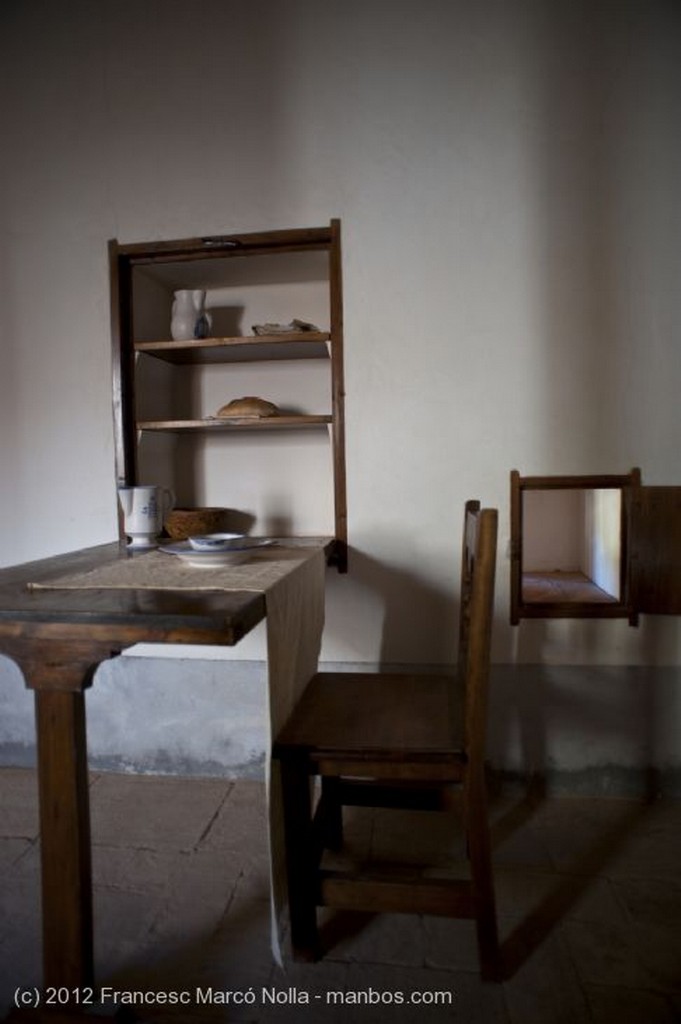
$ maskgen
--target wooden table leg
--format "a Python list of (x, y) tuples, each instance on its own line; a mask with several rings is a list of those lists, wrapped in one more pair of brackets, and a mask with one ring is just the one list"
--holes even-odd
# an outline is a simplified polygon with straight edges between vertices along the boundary
[(72, 1001), (77, 1008), (84, 987), (92, 986), (94, 978), (91, 849), (85, 701), (85, 691), (91, 684), (97, 665), (115, 655), (119, 650), (106, 635), (99, 636), (89, 629), (65, 637), (48, 624), (29, 629), (17, 627), (2, 637), (3, 650), (20, 666), (27, 687), (35, 693), (40, 819), (43, 946), (43, 986), (76, 990)]
[(87, 756), (84, 694), (80, 692), (53, 690), (35, 690), (41, 837), (44, 986), (80, 987), (93, 984), (93, 958), (92, 890)]

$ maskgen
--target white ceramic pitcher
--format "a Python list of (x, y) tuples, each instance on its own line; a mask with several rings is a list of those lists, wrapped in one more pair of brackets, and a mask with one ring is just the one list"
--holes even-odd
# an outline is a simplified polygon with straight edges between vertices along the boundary
[(174, 340), (184, 340), (208, 337), (212, 323), (211, 315), (205, 309), (205, 291), (198, 289), (193, 290), (179, 290), (174, 293), (171, 315), (171, 335)]
[(124, 518), (124, 532), (129, 539), (128, 546), (134, 548), (146, 548), (156, 546), (156, 539), (163, 525), (165, 517), (174, 504), (174, 495), (168, 488), (149, 485), (127, 486), (118, 488), (118, 496)]

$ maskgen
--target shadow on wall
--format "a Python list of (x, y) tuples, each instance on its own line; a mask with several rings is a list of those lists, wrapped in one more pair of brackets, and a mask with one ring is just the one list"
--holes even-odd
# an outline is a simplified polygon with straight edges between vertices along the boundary
[(656, 797), (661, 790), (670, 795), (678, 792), (681, 769), (672, 737), (678, 732), (678, 699), (674, 696), (681, 681), (681, 670), (665, 657), (673, 623), (645, 617), (640, 625), (640, 664), (598, 664), (599, 637), (611, 624), (605, 621), (569, 622), (588, 642), (577, 645), (581, 663), (553, 664), (546, 658), (557, 623), (537, 620), (518, 625), (517, 663), (493, 666), (490, 696), (488, 747), (491, 763), (505, 775), (521, 777), (535, 792), (542, 793), (547, 785), (559, 792)]
[[(413, 572), (384, 562), (353, 547), (350, 554), (353, 584), (371, 593), (381, 603), (382, 615), (379, 662), (381, 668), (403, 664), (422, 664), (448, 666), (455, 662), (458, 636), (458, 600), (453, 600), (449, 591), (435, 586)], [(382, 538), (389, 550), (399, 551), (404, 547), (398, 538)]]
[[(633, 637), (637, 645), (637, 664), (599, 664), (610, 630), (624, 625), (605, 621), (526, 621), (514, 628), (515, 662), (492, 665), (488, 722), (488, 748), (490, 763), (503, 777), (521, 779), (528, 791), (541, 796), (548, 787), (557, 792), (650, 797), (678, 793), (681, 771), (674, 737), (678, 734), (681, 700), (675, 695), (681, 686), (681, 670), (675, 663), (676, 620), (643, 617)], [(459, 598), (457, 569), (453, 567), (454, 588), (440, 588), (414, 574), (355, 549), (351, 551), (353, 584), (370, 593), (377, 607), (376, 631), (380, 633), (379, 666), (384, 669), (409, 666), (449, 672), (457, 659)], [(556, 629), (561, 651), (574, 631), (574, 663), (552, 663), (550, 655), (556, 644)], [(503, 633), (508, 624), (497, 616), (492, 636)], [(389, 550), (402, 550), (392, 537)]]

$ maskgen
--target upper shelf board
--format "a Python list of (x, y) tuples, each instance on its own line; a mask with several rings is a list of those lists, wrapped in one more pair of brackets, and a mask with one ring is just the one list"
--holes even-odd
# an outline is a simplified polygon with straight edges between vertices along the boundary
[(261, 335), (174, 341), (166, 340), (136, 342), (135, 352), (143, 352), (176, 364), (192, 364), (225, 362), (303, 359), (328, 357), (327, 343), (330, 339), (329, 332), (314, 332), (310, 331), (271, 335)]
[(195, 238), (164, 242), (121, 245), (113, 239), (109, 248), (118, 265), (119, 272), (126, 273), (126, 266), (135, 275), (152, 279), (170, 292), (180, 288), (219, 289), (227, 287), (300, 282), (328, 282), (330, 262), (334, 243), (334, 222), (326, 228), (300, 229), (265, 233)]

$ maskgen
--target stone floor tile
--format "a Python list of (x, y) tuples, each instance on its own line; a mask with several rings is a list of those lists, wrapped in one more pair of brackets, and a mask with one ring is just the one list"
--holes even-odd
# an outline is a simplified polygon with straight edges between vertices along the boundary
[(269, 868), (258, 859), (249, 862), (218, 850), (209, 850), (199, 847), (197, 850), (177, 856), (170, 864), (166, 878), (168, 889), (175, 895), (187, 893), (198, 902), (221, 900), (231, 895), (245, 874), (251, 874), (263, 879), (264, 893), (268, 894)]
[(285, 963), (283, 969), (277, 969), (272, 976), (268, 985), (263, 987), (257, 994), (260, 1014), (258, 1020), (264, 1024), (295, 1024), (307, 1021), (312, 1024), (346, 1024), (351, 1017), (342, 1000), (345, 991), (348, 968), (345, 964), (322, 961), (312, 964)]
[(12, 942), (16, 936), (29, 929), (33, 932), (39, 929), (41, 917), (41, 898), (40, 883), (38, 871), (27, 869), (23, 871), (13, 870), (3, 878), (4, 884), (2, 888), (0, 926), (0, 941)]
[(674, 800), (666, 798), (656, 801), (649, 806), (647, 829), (649, 835), (654, 837), (663, 836), (681, 838), (681, 799)]
[(251, 862), (242, 862), (241, 869), (235, 881), (236, 893), (236, 899), (245, 901), (269, 903), (270, 897), (270, 871), (268, 862), (257, 859)]
[[(443, 1024), (458, 1020), (470, 1024), (507, 1024), (508, 1018), (501, 986), (484, 984), (474, 975), (462, 972), (404, 969), (378, 964), (351, 964), (348, 970), (346, 994), (346, 1019), (379, 1024), (394, 1022), (401, 1024)], [(351, 997), (363, 1001), (352, 1010), (352, 1004), (347, 1002)]]
[(678, 882), (681, 877), (681, 836), (674, 834), (656, 834), (641, 828), (624, 838), (618, 849), (614, 851), (603, 873), (615, 880), (629, 878), (654, 878)]
[(676, 1022), (681, 1021), (681, 994), (675, 993), (666, 994), (674, 1014), (674, 1019)]
[(647, 813), (651, 805), (643, 799), (631, 799), (616, 797), (562, 796), (536, 801), (532, 818), (535, 827), (554, 829), (564, 823), (579, 823), (582, 828), (596, 827), (598, 830), (624, 820), (629, 821), (632, 816), (636, 820)]
[(530, 825), (526, 825), (515, 830), (492, 834), (492, 855), (494, 867), (519, 864), (525, 867), (531, 867), (548, 869), (553, 866), (549, 849), (546, 842), (545, 836)]
[(679, 1019), (671, 1002), (666, 996), (654, 992), (629, 989), (614, 989), (609, 986), (587, 986), (586, 991), (592, 1016), (593, 1024), (675, 1024)]
[(251, 892), (244, 895), (237, 889), (214, 934), (214, 944), (223, 961), (230, 958), (237, 960), (241, 969), (248, 967), (251, 972), (261, 974), (260, 965), (264, 964), (268, 972), (275, 966), (272, 954), (271, 907), (268, 893), (263, 900), (255, 898)]
[[(13, 863), (10, 869), (10, 877), (28, 879), (38, 890), (40, 886), (40, 862), (41, 852), (39, 839), (32, 841), (18, 841), (22, 844), (19, 849), (20, 853)], [(7, 843), (11, 846), (16, 840), (1, 840), (0, 847)]]
[(137, 1013), (143, 1013), (143, 1021), (149, 1023), (158, 1021), (158, 1024), (224, 1024), (222, 1022), (237, 1021), (241, 1024), (259, 1024), (257, 1018), (235, 1016), (233, 1008), (229, 1005), (221, 1005), (208, 1003), (204, 1004), (193, 1003), (188, 1005), (171, 1005), (163, 1004), (153, 1006), (149, 1005), (138, 1009)]
[(219, 928), (228, 908), (230, 896), (216, 898), (215, 903), (202, 899), (192, 899), (193, 893), (188, 893), (185, 898), (176, 895), (171, 902), (164, 905), (151, 924), (150, 933), (154, 943), (154, 959), (166, 958), (168, 951), (172, 952), (178, 949), (191, 949), (210, 941)]
[[(177, 1003), (172, 1011), (160, 1009), (152, 1014), (145, 1013), (145, 1019), (169, 1019), (250, 1021), (259, 1020), (261, 988), (269, 985), (276, 968), (269, 953), (261, 948), (249, 956), (250, 928), (245, 924), (242, 947), (238, 932), (195, 936), (173, 946), (167, 945), (149, 963), (138, 961), (117, 973), (111, 980), (115, 985), (139, 991), (174, 993), (187, 1002)], [(244, 993), (257, 993), (257, 1005), (243, 999)]]
[(426, 961), (426, 935), (422, 918), (416, 915), (396, 914), (366, 914), (322, 908), (318, 913), (321, 943), (325, 951), (325, 959), (332, 961), (375, 963), (408, 967), (423, 967)]
[[(200, 1021), (257, 1021), (262, 1010), (261, 990), (270, 985), (278, 969), (274, 963), (270, 947), (269, 904), (248, 902), (241, 905), (232, 905), (217, 927), (202, 934), (176, 934), (174, 943), (166, 942), (158, 949), (152, 963), (139, 963), (121, 974), (118, 980), (137, 987), (189, 993), (193, 998), (189, 1019)], [(243, 999), (244, 994), (254, 992), (257, 997), (256, 1005)], [(187, 1015), (188, 1009), (175, 1009), (175, 1015)]]
[[(276, 966), (271, 951), (265, 792), (263, 782), (165, 778), (98, 773), (92, 777), (97, 979), (147, 991), (255, 992), (256, 1004), (212, 1002), (145, 1008), (144, 1019), (180, 1024), (231, 1021), (248, 1024), (309, 1020), (317, 1024), (345, 1021), (459, 1021), (509, 1024), (631, 1024), (662, 1024), (681, 1018), (679, 964), (681, 905), (681, 803), (581, 799), (539, 800), (503, 796), (492, 804), (494, 860), (502, 950), (510, 975), (503, 985), (483, 985), (479, 979), (474, 922), (395, 915), (372, 916), (325, 910), (319, 913), (328, 954), (318, 964)], [(27, 834), (38, 817), (34, 771), (0, 770), (0, 813), (11, 836), (0, 839), (0, 1018), (15, 983), (36, 984), (40, 978), (39, 843)], [(450, 833), (437, 824), (439, 817), (352, 810), (346, 811), (346, 833), (363, 857), (371, 847), (387, 856), (393, 843), (415, 860), (427, 860)], [(455, 992), (453, 1006), (350, 1006), (307, 1004), (285, 996), (283, 1002), (263, 1002), (263, 988), (327, 991), (408, 990)], [(436, 826), (428, 837), (426, 821)]]
[(235, 780), (231, 785), (226, 797), (220, 804), (208, 827), (204, 832), (199, 844), (202, 850), (218, 850), (226, 856), (239, 856), (249, 860), (255, 857), (266, 857), (268, 848), (267, 841), (268, 830), (267, 811), (264, 783), (253, 780)]
[[(248, 1020), (259, 1019), (262, 1012), (261, 991), (276, 983), (283, 984), (281, 980), (277, 981), (279, 969), (273, 964), (271, 954), (260, 955), (257, 959), (247, 954), (242, 960), (233, 940), (228, 944), (215, 942), (205, 950), (201, 963), (192, 976), (192, 980), (196, 982), (196, 989), (224, 992), (236, 994), (231, 1001), (230, 1020)], [(256, 1003), (251, 1002), (250, 993), (256, 994)], [(217, 1001), (213, 1000), (215, 1006), (220, 1006)]]
[(651, 877), (615, 880), (611, 885), (634, 923), (646, 925), (652, 924), (681, 929), (681, 860), (679, 864), (678, 882)]
[[(225, 989), (242, 992), (248, 989), (259, 989), (274, 983), (283, 970), (274, 962), (271, 950), (269, 931), (261, 932), (251, 927), (241, 919), (237, 924), (242, 927), (243, 945), (240, 936), (235, 918), (215, 936), (203, 959), (196, 976), (198, 984), (208, 984)], [(250, 1003), (242, 1003), (239, 1012), (242, 1016), (249, 1018), (255, 1014)]]
[(549, 871), (527, 870), (517, 866), (512, 868), (496, 868), (495, 873), (495, 883), (498, 915), (519, 918), (523, 921), (523, 929), (548, 934), (566, 920), (608, 922), (614, 927), (627, 928), (626, 913), (609, 880), (604, 878), (566, 874)]
[(479, 962), (475, 922), (467, 920), (427, 916), (422, 919), (425, 936), (425, 964), (428, 968), (475, 972), (479, 971)]
[(41, 931), (39, 921), (24, 921), (20, 928), (11, 930), (9, 941), (0, 942), (0, 1020), (4, 1020), (4, 1016), (10, 1007), (12, 995), (17, 987), (32, 988), (42, 985), (42, 968)]
[(560, 934), (551, 934), (535, 946), (516, 930), (508, 931), (509, 922), (502, 921), (502, 942), (505, 963), (512, 973), (503, 986), (511, 1024), (591, 1024), (590, 1012), (582, 983), (573, 965), (569, 949)]
[(488, 819), (490, 824), (493, 845), (498, 845), (509, 835), (523, 830), (527, 828), (531, 829), (538, 812), (538, 808), (545, 801), (530, 794), (507, 789), (502, 792), (491, 795), (488, 800)]
[(681, 993), (681, 885), (673, 881), (654, 878), (636, 878), (617, 881), (613, 885), (631, 922), (630, 934), (640, 960), (644, 965), (655, 988)]
[(95, 968), (97, 977), (104, 977), (141, 958), (147, 963), (153, 958), (157, 942), (153, 929), (154, 922), (160, 913), (163, 897), (162, 893), (146, 891), (142, 897), (138, 892), (117, 888), (95, 886), (93, 892), (95, 949)]
[(163, 890), (168, 886), (169, 880), (177, 874), (181, 874), (183, 867), (191, 861), (191, 854), (171, 849), (154, 849), (145, 847), (123, 846), (108, 846), (100, 844), (92, 844), (92, 861), (93, 881), (96, 886), (125, 889), (139, 893), (143, 896), (145, 892)]
[(3, 848), (8, 844), (15, 852), (23, 847), (23, 851), (9, 868), (0, 872), (0, 1020), (4, 1019), (10, 993), (17, 987), (34, 987), (42, 985), (42, 941), (41, 896), (39, 868), (39, 851), (35, 842), (24, 848), (25, 840), (1, 840), (0, 845), (0, 861)]
[(214, 859), (195, 855), (188, 855), (170, 872), (159, 912), (154, 920), (152, 930), (158, 948), (163, 951), (169, 947), (192, 945), (210, 939), (220, 928), (236, 896), (239, 874), (234, 864), (228, 864), (222, 872), (216, 871)]
[(631, 940), (637, 951), (638, 958), (647, 973), (648, 987), (668, 993), (675, 993), (681, 996), (681, 924), (674, 927), (652, 924), (642, 926), (635, 926), (631, 933)]
[(552, 863), (558, 870), (610, 877), (679, 877), (679, 849), (681, 845), (681, 814), (678, 810), (678, 801), (660, 801), (653, 803), (640, 800), (612, 800), (565, 798), (548, 802), (537, 810), (533, 826), (544, 839), (550, 851)]
[(609, 874), (609, 870), (645, 821), (646, 804), (640, 801), (563, 798), (550, 801), (538, 808), (533, 827), (548, 849), (553, 867), (561, 871), (591, 876)]
[(375, 811), (371, 847), (371, 856), (378, 860), (397, 856), (405, 863), (429, 864), (435, 867), (446, 867), (454, 861), (463, 861), (466, 857), (463, 833), (454, 815), (441, 812), (406, 811), (382, 809)]
[(103, 773), (91, 790), (91, 814), (93, 843), (111, 846), (125, 846), (189, 850), (198, 845), (229, 793), (232, 784), (224, 780), (156, 776), (120, 775)]
[(32, 849), (36, 841), (24, 838), (4, 838), (0, 843), (0, 877), (4, 876), (14, 868)]
[(3, 767), (0, 771), (0, 838), (20, 838), (35, 840), (39, 831), (37, 775), (33, 770)]
[(638, 988), (648, 988), (650, 979), (640, 957), (631, 931), (615, 927), (606, 922), (585, 922), (572, 920), (561, 926), (561, 933), (565, 938), (577, 971), (583, 983)]

